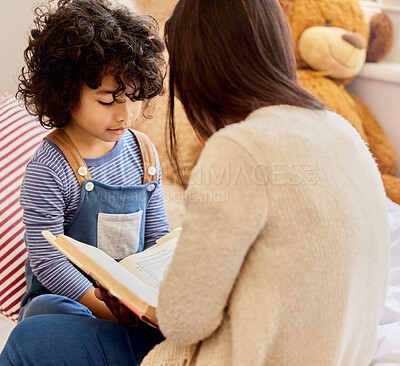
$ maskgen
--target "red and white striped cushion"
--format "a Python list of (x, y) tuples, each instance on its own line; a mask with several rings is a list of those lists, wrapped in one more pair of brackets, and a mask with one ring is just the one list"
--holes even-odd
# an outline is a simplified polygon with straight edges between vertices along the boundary
[(24, 240), (24, 226), (22, 222), (22, 208), (19, 203), (19, 191), (26, 165), (33, 153), (48, 131), (41, 127), (38, 121), (19, 105), (17, 100), (9, 94), (0, 96), (0, 216), (0, 312), (13, 321), (17, 321), (21, 299), (26, 289), (24, 266), (27, 255)]

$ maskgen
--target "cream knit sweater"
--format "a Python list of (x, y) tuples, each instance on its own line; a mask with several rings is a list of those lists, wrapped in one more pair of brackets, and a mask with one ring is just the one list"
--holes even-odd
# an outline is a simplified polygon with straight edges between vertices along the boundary
[(295, 107), (275, 106), (260, 109), (251, 114), (246, 121), (224, 128), (209, 139), (193, 172), (186, 194), (186, 211), (182, 232), (175, 255), (160, 289), (159, 307), (157, 313), (161, 329), (167, 340), (154, 348), (141, 365), (252, 366), (264, 365), (313, 366), (359, 366), (368, 365), (375, 351), (377, 325), (385, 299), (388, 271), (388, 233), (385, 195), (377, 167), (362, 140), (350, 124), (336, 114), (326, 111), (312, 111)]

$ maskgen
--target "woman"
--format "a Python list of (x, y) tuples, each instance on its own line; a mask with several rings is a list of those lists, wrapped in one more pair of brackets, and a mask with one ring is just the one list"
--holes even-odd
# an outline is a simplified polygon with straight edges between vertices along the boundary
[[(274, 0), (180, 0), (166, 26), (166, 40), (170, 57), (171, 145), (173, 158), (177, 156), (174, 141), (173, 96), (175, 92), (182, 103), (194, 130), (207, 141), (191, 177), (186, 194), (186, 211), (182, 232), (174, 257), (161, 286), (157, 316), (166, 340), (155, 347), (143, 360), (142, 365), (367, 365), (375, 352), (376, 330), (386, 292), (388, 268), (388, 237), (385, 195), (377, 167), (360, 137), (347, 121), (325, 109), (319, 101), (298, 86), (290, 31), (278, 2)], [(15, 359), (31, 359), (24, 350), (33, 344), (16, 347), (17, 342), (27, 342), (22, 330), (56, 329), (50, 318), (34, 317), (16, 327), (4, 353)], [(96, 320), (99, 330), (92, 324), (89, 339), (83, 343), (72, 340), (63, 348), (88, 355), (90, 343), (106, 342), (100, 330), (100, 320)], [(59, 338), (78, 329), (78, 325), (58, 317)], [(117, 348), (107, 347), (106, 356), (123, 352), (128, 355), (133, 346), (120, 339)], [(101, 347), (95, 347), (89, 355), (100, 353)], [(103, 291), (103, 298), (110, 304), (110, 297)]]
[[(326, 111), (321, 103), (297, 85), (294, 53), (287, 24), (277, 1), (266, 0), (244, 1), (181, 0), (166, 25), (166, 40), (169, 53), (171, 106), (172, 113), (174, 90), (181, 101), (193, 127), (207, 142), (192, 174), (187, 192), (187, 210), (178, 247), (160, 291), (158, 317), (161, 329), (167, 340), (156, 347), (145, 359), (144, 365), (161, 365), (164, 359), (168, 365), (184, 365), (184, 357), (169, 358), (176, 346), (191, 346), (195, 365), (367, 365), (375, 352), (377, 325), (385, 297), (388, 259), (387, 217), (384, 192), (377, 168), (362, 140), (349, 123), (334, 113)], [(226, 202), (214, 199), (219, 191), (225, 193)], [(173, 113), (169, 122), (173, 130)]]

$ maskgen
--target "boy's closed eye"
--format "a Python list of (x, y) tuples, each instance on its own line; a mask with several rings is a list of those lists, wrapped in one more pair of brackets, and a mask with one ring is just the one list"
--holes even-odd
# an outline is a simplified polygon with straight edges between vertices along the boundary
[[(102, 105), (106, 106), (110, 106), (116, 102), (117, 103), (123, 103), (127, 101), (123, 98), (118, 98), (109, 102), (107, 101), (98, 100), (98, 102)], [(134, 99), (133, 98), (138, 96), (140, 91), (138, 89), (133, 95), (131, 94), (125, 94), (127, 98), (133, 102), (137, 101)]]
[(106, 106), (110, 106), (114, 104), (115, 100), (114, 100), (110, 102), (98, 101), (101, 105)]

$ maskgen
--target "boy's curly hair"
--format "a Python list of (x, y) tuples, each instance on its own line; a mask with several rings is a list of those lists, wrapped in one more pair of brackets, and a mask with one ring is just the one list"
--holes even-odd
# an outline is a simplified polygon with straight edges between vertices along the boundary
[(39, 6), (36, 10), (35, 28), (31, 30), (28, 46), (24, 52), (26, 67), (23, 68), (20, 76), (17, 97), (23, 101), (27, 110), (38, 118), (44, 128), (63, 127), (68, 124), (71, 112), (79, 105), (81, 89), (84, 83), (94, 89), (99, 87), (103, 76), (111, 74), (120, 86), (114, 93), (114, 99), (123, 93), (128, 86), (135, 90), (129, 97), (133, 100), (142, 100), (146, 101), (162, 92), (165, 73), (165, 62), (163, 58), (164, 44), (158, 33), (158, 24), (152, 17), (135, 14), (123, 6), (112, 8), (111, 3), (106, 0), (59, 0), (56, 8), (52, 9), (51, 2), (46, 6)]

